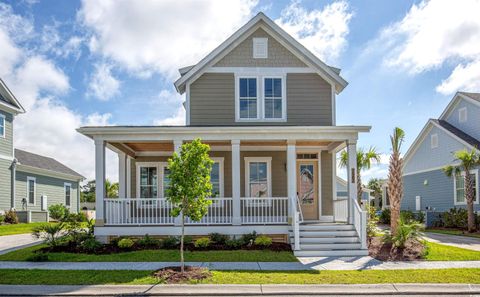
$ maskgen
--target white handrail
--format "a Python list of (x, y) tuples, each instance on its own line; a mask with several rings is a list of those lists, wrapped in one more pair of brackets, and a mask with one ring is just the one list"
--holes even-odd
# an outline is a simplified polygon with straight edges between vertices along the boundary
[(303, 212), (298, 195), (296, 195), (296, 204), (298, 211), (300, 215), (300, 222), (303, 222), (304, 221)]
[(242, 224), (288, 224), (288, 197), (240, 197), (240, 211)]
[(367, 239), (366, 231), (367, 217), (367, 212), (363, 210), (362, 209), (358, 203), (356, 199), (353, 200), (354, 208), (353, 207), (354, 224), (355, 228), (360, 239), (362, 249), (366, 249), (367, 247), (367, 243), (366, 245)]
[(300, 234), (299, 227), (300, 221), (299, 223), (300, 217), (300, 213), (298, 209), (296, 208), (300, 208), (299, 204), (298, 203), (298, 196), (293, 196), (295, 197), (291, 197), (291, 203), (292, 231), (294, 236), (293, 237), (294, 250), (300, 250)]

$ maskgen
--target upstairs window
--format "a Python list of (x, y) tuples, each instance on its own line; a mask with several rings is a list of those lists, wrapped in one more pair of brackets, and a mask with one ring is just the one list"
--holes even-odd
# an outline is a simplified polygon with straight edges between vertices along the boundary
[(5, 116), (2, 114), (0, 114), (0, 137), (3, 138), (5, 137)]
[(466, 107), (465, 107), (458, 109), (459, 118), (459, 122), (462, 123), (466, 122), (467, 120), (467, 111)]
[(282, 80), (281, 78), (264, 78), (264, 109), (265, 115), (264, 113), (266, 119), (282, 119), (283, 117)]
[(257, 59), (261, 59), (268, 58), (268, 38), (253, 38), (253, 58)]
[(257, 88), (257, 78), (239, 78), (239, 104), (240, 110), (239, 115), (240, 119), (258, 119)]

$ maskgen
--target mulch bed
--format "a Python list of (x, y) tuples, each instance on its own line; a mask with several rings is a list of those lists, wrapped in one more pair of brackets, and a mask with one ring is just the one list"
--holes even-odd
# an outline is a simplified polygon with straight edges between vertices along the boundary
[(379, 260), (386, 261), (415, 261), (424, 259), (425, 250), (425, 246), (421, 243), (417, 241), (411, 240), (406, 242), (405, 248), (401, 249), (393, 247), (391, 243), (384, 243), (381, 237), (372, 238), (368, 248), (370, 256)]
[(200, 267), (189, 266), (185, 266), (183, 274), (180, 267), (171, 267), (166, 267), (156, 271), (153, 274), (153, 276), (159, 279), (159, 280), (168, 284), (183, 283), (195, 281), (199, 281), (210, 278), (212, 275), (208, 269)]

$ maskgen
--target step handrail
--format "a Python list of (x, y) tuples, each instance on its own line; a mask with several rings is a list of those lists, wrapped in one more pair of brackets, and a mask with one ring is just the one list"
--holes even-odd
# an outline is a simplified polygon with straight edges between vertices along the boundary
[(296, 197), (296, 201), (297, 207), (299, 213), (300, 221), (298, 222), (302, 223), (304, 221), (303, 212), (301, 207), (299, 197), (297, 193)]

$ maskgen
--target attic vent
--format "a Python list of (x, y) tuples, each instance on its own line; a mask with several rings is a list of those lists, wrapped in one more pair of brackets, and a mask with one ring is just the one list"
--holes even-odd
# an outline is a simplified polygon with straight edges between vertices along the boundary
[(459, 117), (459, 122), (462, 123), (467, 121), (467, 111), (466, 107), (465, 107), (458, 109)]
[(432, 150), (433, 148), (437, 148), (438, 146), (438, 134), (432, 134), (431, 137), (431, 146)]
[(268, 38), (253, 38), (253, 58), (268, 58)]

